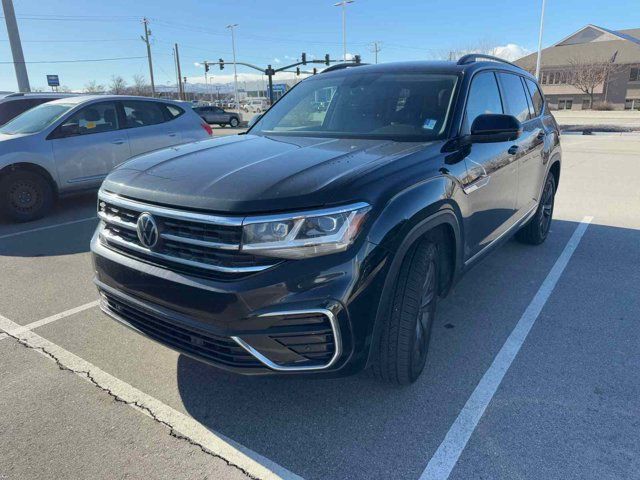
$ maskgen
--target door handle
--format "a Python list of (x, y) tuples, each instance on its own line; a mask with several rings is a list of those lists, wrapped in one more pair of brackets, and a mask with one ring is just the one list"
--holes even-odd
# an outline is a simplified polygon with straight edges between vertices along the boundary
[(538, 133), (536, 137), (539, 140), (541, 140), (545, 138), (546, 134), (547, 133), (543, 130)]
[(170, 132), (168, 135), (168, 136), (172, 137), (176, 137), (174, 136), (178, 135), (174, 132)]
[(513, 145), (508, 149), (508, 153), (511, 155), (513, 155), (517, 154), (519, 150), (519, 146), (517, 145)]
[(117, 139), (113, 141), (112, 144), (119, 145), (121, 145), (125, 143), (125, 140), (123, 139)]

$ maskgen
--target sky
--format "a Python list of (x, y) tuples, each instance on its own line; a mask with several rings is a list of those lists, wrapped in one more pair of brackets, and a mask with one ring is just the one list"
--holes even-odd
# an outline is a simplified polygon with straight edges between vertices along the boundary
[[(294, 62), (304, 50), (309, 57), (323, 58), (326, 52), (334, 59), (342, 56), (342, 8), (333, 6), (336, 0), (120, 0), (98, 1), (76, 0), (13, 0), (32, 88), (46, 88), (46, 74), (59, 74), (61, 84), (80, 91), (91, 80), (107, 87), (113, 75), (122, 75), (130, 84), (134, 75), (149, 76), (145, 45), (139, 37), (143, 32), (142, 18), (146, 16), (150, 24), (156, 85), (175, 85), (175, 73), (172, 49), (174, 43), (179, 43), (182, 72), (193, 83), (203, 83), (203, 68), (193, 64), (205, 60), (232, 59), (231, 33), (225, 25), (237, 23), (236, 34), (237, 60), (264, 66), (270, 63), (276, 68)], [(483, 46), (499, 47), (501, 53), (512, 58), (534, 51), (537, 47), (541, 0), (356, 0), (347, 6), (347, 51), (351, 54), (360, 54), (363, 62), (373, 63), (372, 42), (380, 42), (379, 62), (441, 58), (451, 50), (461, 51)], [(640, 0), (547, 0), (543, 45), (548, 46), (590, 23), (613, 29), (640, 28)], [(0, 91), (16, 91), (17, 87), (5, 24), (3, 17), (0, 21)], [(232, 70), (228, 65), (222, 72), (216, 67), (211, 68), (215, 83), (230, 82)], [(251, 69), (240, 67), (241, 78), (252, 79)]]

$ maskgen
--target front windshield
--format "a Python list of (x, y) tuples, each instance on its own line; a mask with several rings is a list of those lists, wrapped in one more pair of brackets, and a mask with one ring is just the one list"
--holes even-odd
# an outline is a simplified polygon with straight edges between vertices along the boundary
[(39, 132), (50, 125), (73, 107), (75, 104), (58, 104), (46, 103), (26, 111), (9, 122), (0, 129), (1, 134), (15, 135), (18, 134), (29, 134)]
[(251, 134), (275, 135), (318, 136), (340, 138), (382, 138), (403, 141), (426, 141), (442, 138), (445, 134), (457, 79), (455, 75), (421, 73), (372, 73), (352, 74), (342, 75), (319, 75), (301, 83), (270, 109), (251, 129)]

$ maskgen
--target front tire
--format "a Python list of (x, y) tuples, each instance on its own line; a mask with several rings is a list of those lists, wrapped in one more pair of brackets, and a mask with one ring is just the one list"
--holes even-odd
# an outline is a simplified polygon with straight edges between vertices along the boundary
[(44, 216), (51, 210), (54, 200), (54, 194), (51, 184), (41, 175), (34, 172), (17, 170), (4, 177), (0, 181), (0, 212), (15, 222), (26, 222), (35, 220)]
[(438, 245), (426, 237), (412, 246), (403, 261), (398, 277), (390, 311), (385, 320), (377, 352), (377, 357), (372, 367), (374, 376), (387, 382), (402, 385), (413, 383), (423, 371), (426, 361), (431, 329), (435, 315), (438, 297), (439, 259)]
[(523, 243), (534, 245), (542, 244), (547, 238), (551, 225), (555, 200), (556, 183), (553, 174), (549, 173), (545, 183), (541, 199), (535, 214), (528, 223), (519, 230), (516, 234), (516, 239)]

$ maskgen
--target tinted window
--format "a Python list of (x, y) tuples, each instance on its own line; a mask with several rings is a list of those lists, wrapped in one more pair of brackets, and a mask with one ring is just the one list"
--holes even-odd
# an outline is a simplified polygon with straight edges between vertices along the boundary
[(401, 141), (413, 141), (428, 140), (443, 137), (458, 76), (452, 75), (405, 72), (372, 72), (355, 75), (347, 74), (318, 75), (302, 82), (281, 99), (256, 123), (250, 132), (269, 134), (317, 136), (336, 138), (385, 138)]
[(16, 117), (26, 111), (36, 106), (40, 105), (49, 101), (54, 100), (54, 98), (40, 98), (36, 99), (27, 99), (13, 100), (1, 103), (0, 104), (0, 125), (1, 125)]
[(529, 79), (525, 79), (526, 84), (530, 93), (536, 117), (542, 113), (543, 105), (544, 101), (541, 93), (538, 87), (535, 82)]
[(77, 135), (83, 135), (106, 132), (116, 130), (120, 127), (117, 116), (115, 103), (111, 102), (105, 102), (90, 105), (83, 108), (64, 121), (64, 125), (70, 125), (77, 126)]
[(465, 133), (469, 133), (474, 120), (480, 115), (493, 113), (496, 114), (503, 114), (503, 109), (499, 91), (494, 73), (489, 72), (479, 74), (474, 77), (471, 86), (467, 103), (465, 119)]
[(73, 104), (44, 103), (46, 104), (35, 107), (27, 111), (10, 121), (0, 129), (0, 133), (9, 134), (28, 134), (38, 132), (44, 129), (50, 125), (74, 106)]
[(127, 128), (133, 128), (159, 124), (165, 122), (165, 117), (160, 104), (156, 102), (148, 101), (123, 101), (122, 103), (124, 108)]
[(183, 114), (184, 110), (177, 106), (170, 104), (163, 104), (167, 118), (172, 119), (177, 117)]
[(528, 120), (529, 116), (529, 108), (526, 95), (524, 89), (520, 76), (514, 74), (502, 73), (498, 74), (501, 82), (505, 104), (505, 113), (512, 115), (522, 122)]

